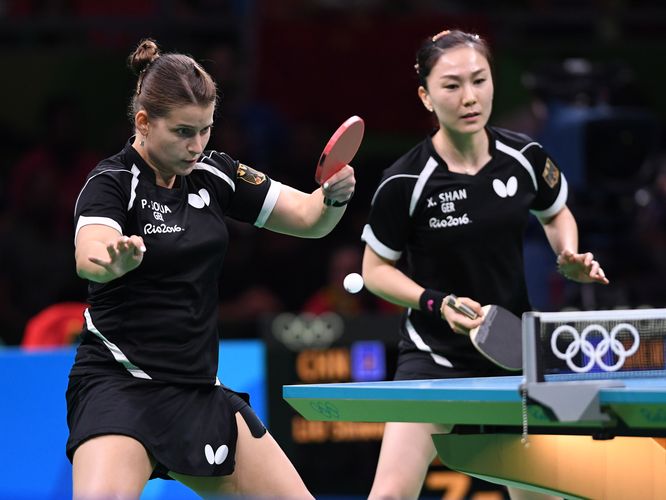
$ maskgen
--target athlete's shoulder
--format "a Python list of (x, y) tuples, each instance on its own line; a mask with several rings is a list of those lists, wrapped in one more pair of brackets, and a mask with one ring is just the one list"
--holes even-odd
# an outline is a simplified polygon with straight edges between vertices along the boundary
[(239, 162), (226, 153), (213, 150), (206, 150), (203, 154), (195, 166), (191, 175), (195, 178), (200, 178), (206, 183), (211, 182), (216, 183), (220, 182), (228, 187), (234, 188), (236, 180), (241, 175), (244, 165)]
[(542, 147), (539, 143), (529, 136), (523, 133), (499, 127), (488, 127), (491, 136), (495, 139), (514, 149), (522, 150), (527, 146), (531, 146)]
[(102, 160), (90, 171), (75, 203), (75, 213), (79, 213), (80, 206), (93, 202), (97, 203), (99, 200), (120, 199), (125, 203), (131, 197), (132, 183), (136, 173), (135, 161), (131, 157), (126, 148), (121, 151)]
[(127, 176), (127, 174), (131, 174), (133, 162), (125, 148), (119, 152), (100, 161), (91, 171), (88, 176), (88, 179), (102, 175), (106, 177), (121, 179)]
[(374, 204), (378, 197), (384, 198), (387, 197), (393, 199), (398, 196), (405, 200), (409, 198), (410, 194), (413, 190), (420, 175), (432, 155), (429, 148), (429, 139), (426, 138), (400, 157), (391, 165), (383, 171), (381, 179), (373, 197), (372, 203)]
[(256, 186), (262, 185), (269, 180), (266, 174), (244, 164), (228, 155), (227, 153), (212, 150), (210, 151), (205, 151), (197, 164), (193, 172), (194, 175), (205, 176), (214, 179), (215, 182), (222, 182), (230, 186), (235, 189), (236, 181), (243, 181), (251, 185)]
[(416, 178), (424, 168), (431, 155), (428, 145), (430, 139), (425, 139), (417, 144), (396, 160), (396, 161), (383, 171), (383, 178), (384, 180), (390, 177), (395, 177), (404, 179), (408, 179), (412, 177)]
[(203, 153), (200, 159), (195, 170), (203, 170), (210, 171), (216, 169), (227, 174), (235, 172), (239, 164), (240, 163), (228, 154), (224, 152), (213, 150), (208, 150)]

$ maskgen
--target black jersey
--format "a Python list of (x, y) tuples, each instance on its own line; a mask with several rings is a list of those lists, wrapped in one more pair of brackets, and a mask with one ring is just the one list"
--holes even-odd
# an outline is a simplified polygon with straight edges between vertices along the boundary
[(121, 152), (101, 162), (89, 175), (76, 203), (75, 212), (76, 233), (84, 225), (101, 224), (117, 229), (121, 234), (142, 236), (147, 250), (140, 266), (121, 277), (104, 284), (90, 282), (83, 338), (72, 371), (73, 375), (101, 371), (172, 382), (195, 383), (216, 383), (219, 344), (218, 323), (218, 281), (229, 237), (225, 221), (225, 215), (261, 227), (269, 216), (279, 196), (280, 184), (223, 154), (215, 153), (217, 168), (203, 162), (197, 163), (190, 175), (178, 177), (172, 190), (157, 186), (154, 173), (129, 142)]
[[(519, 315), (530, 308), (524, 274), (522, 244), (530, 211), (542, 219), (554, 215), (564, 207), (567, 199), (567, 185), (564, 177), (539, 144), (524, 135), (493, 127), (487, 127), (491, 160), (474, 176), (451, 172), (436, 152), (430, 136), (384, 171), (381, 182), (373, 197), (368, 223), (361, 238), (379, 255), (394, 262), (400, 260), (406, 274), (423, 287), (472, 298), (483, 304), (498, 304)], [(431, 353), (433, 361), (439, 365), (458, 368), (476, 367), (485, 363), (465, 336), (453, 333), (446, 322), (437, 320), (419, 311), (408, 309), (403, 320), (402, 340), (420, 351)]]

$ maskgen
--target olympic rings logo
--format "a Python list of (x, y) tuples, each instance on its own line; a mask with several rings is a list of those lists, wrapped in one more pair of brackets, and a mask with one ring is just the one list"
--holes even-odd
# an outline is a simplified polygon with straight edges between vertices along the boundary
[[(571, 370), (578, 373), (584, 373), (590, 371), (595, 363), (605, 371), (617, 371), (622, 367), (627, 357), (631, 356), (637, 351), (640, 344), (639, 333), (635, 327), (627, 323), (619, 323), (609, 333), (602, 325), (592, 324), (588, 326), (580, 333), (574, 328), (568, 325), (561, 325), (554, 330), (551, 339), (551, 351), (560, 359), (565, 360)], [(557, 340), (562, 333), (568, 333), (574, 338), (563, 353), (557, 346)], [(633, 336), (633, 342), (629, 350), (616, 338), (620, 331), (627, 331)], [(574, 363), (574, 358), (580, 351), (589, 359), (583, 367)], [(596, 346), (586, 338), (593, 332), (597, 332), (602, 335), (602, 339)], [(617, 357), (616, 363), (609, 365), (603, 359), (611, 350)]]
[(289, 313), (283, 313), (275, 317), (272, 322), (272, 333), (277, 340), (291, 350), (298, 351), (308, 348), (326, 348), (343, 335), (345, 325), (342, 317), (335, 313), (330, 312), (319, 315), (315, 315), (306, 313), (297, 315)]
[(337, 407), (333, 404), (327, 401), (311, 401), (310, 404), (311, 408), (321, 415), (327, 419), (339, 419), (340, 413)]

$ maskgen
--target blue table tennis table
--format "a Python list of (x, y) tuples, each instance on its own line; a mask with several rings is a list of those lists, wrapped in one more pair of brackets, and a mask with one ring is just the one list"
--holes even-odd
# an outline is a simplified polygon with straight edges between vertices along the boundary
[(433, 436), (438, 455), (449, 468), (494, 482), (572, 498), (615, 499), (666, 499), (666, 309), (543, 312), (529, 311), (522, 315), (522, 376), (284, 386), (283, 397), (307, 419), (382, 422), (425, 422), (442, 424), (440, 433)]
[[(524, 407), (520, 390), (523, 376), (412, 381), (297, 385), (283, 386), (283, 399), (308, 420), (390, 422), (395, 421), (439, 423), (453, 429), (433, 436), (438, 453), (444, 464), (450, 468), (497, 483), (522, 487), (572, 498), (642, 498), (666, 498), (666, 377), (637, 377), (624, 379), (616, 386), (601, 387), (593, 403), (598, 406), (599, 419), (561, 422), (546, 406), (532, 403)], [(529, 446), (523, 445), (523, 407), (527, 412)], [(585, 382), (562, 381), (562, 387), (569, 388)]]

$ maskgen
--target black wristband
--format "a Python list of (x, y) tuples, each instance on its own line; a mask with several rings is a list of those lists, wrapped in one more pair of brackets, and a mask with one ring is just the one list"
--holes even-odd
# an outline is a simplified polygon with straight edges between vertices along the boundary
[(426, 314), (442, 320), (441, 308), (444, 300), (448, 294), (431, 289), (425, 289), (419, 299), (420, 310)]
[(352, 198), (354, 194), (354, 192), (352, 192), (352, 193), (348, 199), (344, 201), (338, 201), (330, 199), (325, 196), (323, 201), (326, 206), (341, 207), (347, 205)]

